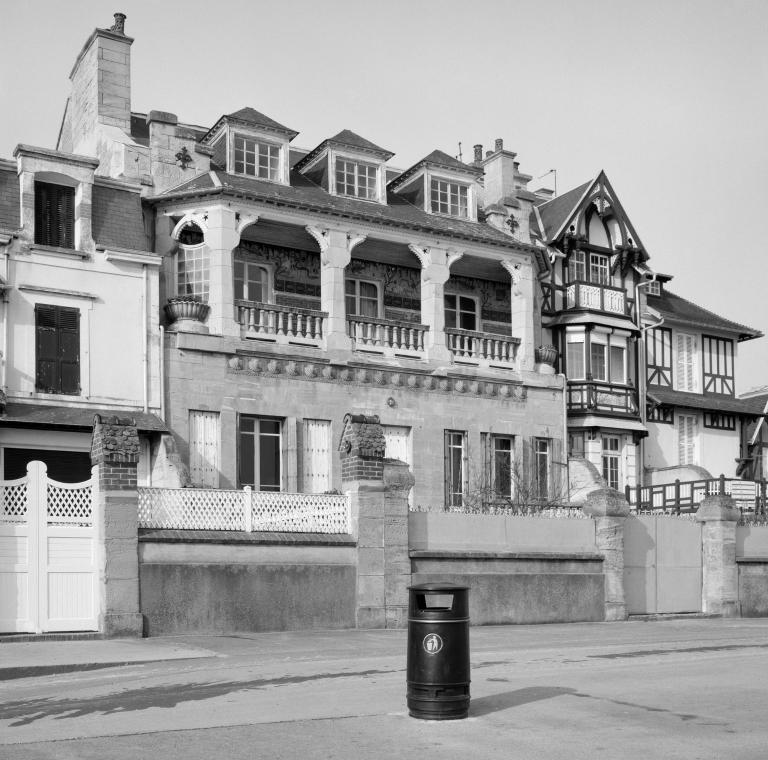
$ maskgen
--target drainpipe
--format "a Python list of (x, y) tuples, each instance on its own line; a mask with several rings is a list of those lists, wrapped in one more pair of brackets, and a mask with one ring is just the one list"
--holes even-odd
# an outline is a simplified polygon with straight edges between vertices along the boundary
[(159, 353), (159, 376), (160, 408), (160, 417), (163, 423), (165, 423), (165, 392), (164, 349), (164, 328), (161, 324), (159, 327), (160, 346)]
[[(639, 405), (641, 421), (645, 425), (646, 417), (646, 385), (647, 381), (645, 360), (646, 356), (645, 345), (645, 331), (642, 325), (641, 313), (639, 300), (640, 288), (647, 286), (656, 280), (656, 276), (654, 272), (652, 277), (636, 284), (634, 290), (635, 296), (636, 324), (640, 331), (638, 342), (638, 354), (636, 359), (638, 382)], [(639, 452), (638, 485), (644, 486), (645, 464), (645, 437), (639, 439)], [(651, 326), (656, 328), (660, 323)]]
[(148, 322), (148, 272), (147, 265), (143, 263), (142, 268), (143, 285), (142, 304), (142, 327), (143, 331), (142, 344), (143, 390), (143, 409), (146, 414), (149, 408), (149, 380), (148, 376), (149, 362), (149, 358), (148, 353), (149, 349)]
[(566, 470), (566, 490), (570, 504), (570, 471), (569, 466), (568, 443), (567, 408), (567, 377), (563, 372), (558, 375), (562, 380), (563, 386), (562, 399), (563, 421), (563, 444), (565, 456)]

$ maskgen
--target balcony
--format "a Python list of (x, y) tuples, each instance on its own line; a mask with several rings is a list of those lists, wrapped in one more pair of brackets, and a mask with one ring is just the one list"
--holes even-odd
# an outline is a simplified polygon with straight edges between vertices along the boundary
[(235, 304), (236, 319), (241, 328), (241, 337), (281, 344), (305, 345), (321, 347), (323, 338), (323, 321), (328, 315), (324, 312), (265, 303), (237, 300)]
[(605, 312), (605, 313), (631, 317), (634, 303), (627, 299), (625, 290), (605, 285), (583, 282), (574, 282), (565, 287), (565, 309), (587, 309)]
[(600, 413), (617, 414), (631, 416), (637, 416), (639, 412), (636, 389), (630, 386), (612, 384), (607, 382), (595, 381), (569, 381), (567, 389), (567, 407), (569, 412)]
[(511, 337), (455, 328), (445, 328), (446, 341), (454, 363), (483, 367), (497, 367), (509, 369), (513, 367), (517, 349), (520, 339)]
[(425, 325), (401, 321), (358, 316), (347, 316), (348, 335), (352, 340), (354, 350), (390, 356), (401, 356), (417, 358), (424, 358), (424, 337), (429, 327)]

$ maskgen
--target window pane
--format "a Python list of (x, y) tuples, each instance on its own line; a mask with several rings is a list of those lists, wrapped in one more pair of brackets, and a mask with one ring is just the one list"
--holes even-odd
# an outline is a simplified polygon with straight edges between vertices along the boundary
[(626, 382), (626, 378), (624, 369), (625, 355), (625, 348), (622, 346), (610, 346), (610, 381), (616, 383), (622, 384)]
[(569, 379), (584, 379), (585, 375), (584, 356), (584, 342), (568, 342), (567, 347), (566, 361), (567, 363), (567, 375)]
[(606, 380), (606, 345), (600, 344), (592, 343), (590, 352), (591, 358), (591, 373), (594, 380)]
[(258, 489), (266, 491), (280, 491), (280, 441), (279, 436), (267, 435), (262, 434), (259, 439), (259, 480)]

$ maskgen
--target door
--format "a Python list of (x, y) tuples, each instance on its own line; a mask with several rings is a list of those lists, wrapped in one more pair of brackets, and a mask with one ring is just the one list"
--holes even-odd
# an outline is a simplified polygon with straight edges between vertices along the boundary
[(26, 477), (12, 481), (0, 481), (2, 508), (0, 515), (0, 632), (44, 632), (98, 630), (98, 595), (97, 548), (92, 481), (75, 484), (62, 483), (48, 478), (43, 462), (30, 462)]

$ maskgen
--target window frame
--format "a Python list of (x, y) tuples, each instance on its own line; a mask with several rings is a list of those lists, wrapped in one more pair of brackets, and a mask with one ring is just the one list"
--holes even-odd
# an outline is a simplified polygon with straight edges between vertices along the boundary
[[(489, 464), (488, 481), (489, 492), (495, 500), (513, 500), (516, 492), (514, 475), (515, 461), (515, 436), (511, 435), (490, 433), (487, 440)], [(499, 470), (500, 464), (507, 469), (506, 476), (508, 480), (506, 492), (498, 487), (501, 474)], [(499, 461), (499, 454), (508, 454), (508, 461), (505, 465)], [(498, 443), (509, 445), (507, 449), (498, 448)]]
[[(678, 466), (695, 465), (699, 465), (699, 445), (698, 422), (698, 415), (694, 414), (686, 414), (678, 413), (675, 426), (677, 432)], [(685, 420), (693, 420), (689, 432), (691, 436), (689, 450), (684, 453), (683, 448), (684, 441), (681, 438), (681, 432), (685, 424)]]
[(587, 265), (586, 254), (584, 250), (573, 250), (570, 254), (568, 262), (568, 270), (569, 282), (587, 282)]
[[(244, 176), (271, 182), (281, 183), (283, 177), (284, 145), (261, 137), (233, 131), (231, 135), (231, 173), (240, 176)], [(254, 173), (245, 170), (248, 164), (246, 157), (246, 142), (253, 143), (254, 167)], [(260, 174), (261, 158), (260, 151), (264, 147), (267, 151), (267, 175)], [(237, 166), (239, 162), (237, 157), (240, 150), (238, 141), (243, 141), (243, 150), (242, 171), (238, 171)], [(274, 167), (274, 177), (272, 170), (272, 151), (277, 151), (276, 163)]]
[[(552, 444), (551, 439), (535, 437), (533, 443), (533, 494), (535, 498), (541, 501), (545, 501), (549, 499), (550, 487), (550, 480), (552, 460)], [(542, 472), (542, 461), (544, 465), (544, 469)], [(544, 476), (542, 480), (542, 473)]]
[[(443, 305), (444, 309), (444, 327), (448, 329), (458, 329), (478, 332), (480, 325), (480, 318), (479, 299), (475, 296), (456, 293), (444, 293)], [(473, 317), (475, 326), (472, 328), (464, 327), (459, 325), (460, 315), (465, 314), (470, 314), (469, 310), (461, 309), (461, 298), (472, 302), (474, 308)], [(456, 324), (453, 326), (449, 326), (447, 316), (448, 312), (454, 312)], [(449, 307), (446, 302), (450, 298), (455, 299), (455, 307)]]
[[(663, 327), (653, 327), (647, 334), (651, 337), (646, 337), (645, 342), (647, 382), (650, 385), (656, 385), (672, 388), (674, 379), (672, 344), (672, 329)], [(659, 360), (659, 353), (661, 353), (661, 364)]]
[[(241, 255), (235, 255), (233, 262), (233, 293), (235, 301), (246, 301), (256, 303), (263, 303), (270, 304), (274, 303), (274, 266), (260, 262)], [(251, 298), (245, 296), (246, 286), (248, 281), (247, 274), (249, 268), (261, 269), (265, 274), (265, 278), (262, 288), (263, 299), (258, 299)], [(243, 294), (238, 297), (237, 292), (238, 279), (237, 276), (237, 264), (242, 264), (244, 268), (243, 287)]]
[[(609, 488), (619, 490), (619, 486), (621, 477), (621, 460), (622, 450), (620, 436), (616, 435), (602, 435), (601, 448), (601, 453), (602, 475)], [(612, 444), (607, 447), (606, 444)]]
[[(429, 175), (429, 211), (434, 214), (460, 219), (472, 220), (473, 216), (470, 209), (472, 198), (471, 188), (469, 184), (457, 180), (433, 175)], [(457, 197), (455, 213), (453, 209), (452, 195), (455, 187)], [(441, 194), (447, 195), (447, 201), (443, 202), (440, 198)], [(463, 198), (464, 205), (462, 209), (462, 190), (465, 197)]]
[[(577, 332), (566, 332), (566, 375), (568, 380), (587, 380), (586, 357), (586, 332), (582, 330)], [(578, 375), (574, 373), (572, 365), (572, 353), (570, 349), (571, 346), (581, 346), (581, 354), (580, 358), (581, 364), (581, 371)]]
[[(239, 414), (237, 424), (237, 476), (239, 489), (249, 485), (254, 491), (264, 491), (274, 493), (283, 491), (285, 459), (283, 450), (285, 431), (285, 418), (267, 415), (251, 414)], [(272, 483), (266, 489), (261, 479), (261, 437), (268, 438), (277, 438), (278, 474), (277, 488)], [(246, 481), (243, 476), (243, 439), (243, 435), (253, 435), (253, 482)], [(278, 427), (277, 434), (266, 432), (262, 435), (261, 428), (262, 422), (277, 423)], [(254, 431), (243, 431), (243, 423), (246, 419), (254, 422)]]
[[(35, 355), (35, 370), (34, 387), (36, 393), (57, 395), (78, 396), (83, 395), (81, 364), (82, 339), (83, 335), (81, 308), (43, 303), (34, 303)], [(54, 364), (52, 383), (48, 385), (41, 384), (41, 365), (46, 362)], [(74, 335), (74, 347), (70, 352), (70, 358), (65, 362), (63, 342), (67, 335)], [(55, 346), (50, 357), (43, 348), (44, 335), (54, 335)], [(74, 367), (70, 384), (65, 384), (65, 377), (63, 371), (65, 365)], [(50, 321), (54, 324), (41, 324), (45, 318), (46, 310), (51, 310)], [(67, 319), (74, 319), (75, 328), (73, 329), (62, 323)]]
[[(568, 458), (581, 459), (586, 459), (586, 436), (584, 431), (568, 431), (567, 446), (568, 444)], [(575, 446), (576, 442), (580, 442), (578, 446)]]
[[(360, 200), (380, 202), (380, 187), (381, 167), (374, 163), (363, 161), (348, 156), (336, 154), (334, 158), (333, 174), (334, 178), (334, 191), (336, 195), (353, 198)], [(340, 170), (339, 166), (340, 162), (354, 167), (353, 176), (353, 192), (344, 192), (340, 186), (347, 186), (348, 182), (339, 179), (340, 175), (345, 176), (350, 172), (346, 169)], [(373, 169), (373, 175), (370, 179), (372, 184), (363, 185), (370, 189), (372, 194), (362, 194), (358, 192), (361, 186), (360, 181), (360, 171), (361, 167), (368, 171)]]
[(703, 428), (728, 431), (735, 431), (737, 426), (736, 421), (736, 415), (730, 413), (705, 411), (703, 414)]
[[(205, 242), (194, 245), (179, 244), (176, 254), (175, 272), (176, 282), (176, 296), (191, 296), (197, 298), (204, 302), (208, 301), (210, 294), (210, 255), (206, 248)], [(186, 265), (189, 260), (196, 266), (186, 271)], [(194, 278), (190, 281), (186, 275), (189, 270)], [(182, 276), (182, 261), (185, 266), (184, 276)]]
[[(468, 490), (468, 479), (467, 466), (468, 462), (467, 441), (467, 431), (444, 429), (444, 504), (445, 508), (458, 507), (463, 507)], [(456, 472), (454, 459), (452, 455), (455, 450), (460, 452), (458, 472)], [(456, 484), (460, 485), (461, 490), (455, 490)]]
[(44, 246), (76, 250), (76, 204), (77, 188), (71, 185), (35, 179), (34, 184), (34, 244)]
[[(344, 285), (345, 305), (345, 313), (347, 318), (366, 319), (381, 319), (383, 314), (383, 284), (376, 280), (354, 277), (345, 277)], [(361, 314), (360, 307), (361, 297), (368, 301), (372, 301), (374, 298), (367, 296), (360, 296), (360, 284), (373, 285), (376, 289), (376, 316)], [(354, 298), (355, 311), (350, 312), (348, 305), (348, 299)], [(349, 283), (355, 283), (354, 293), (348, 293), (347, 288)]]
[(596, 285), (611, 286), (610, 261), (610, 256), (606, 254), (590, 251), (589, 255), (588, 270), (589, 282)]
[(647, 411), (646, 418), (648, 422), (655, 422), (661, 424), (675, 424), (674, 407), (660, 404), (656, 406), (650, 407)]

